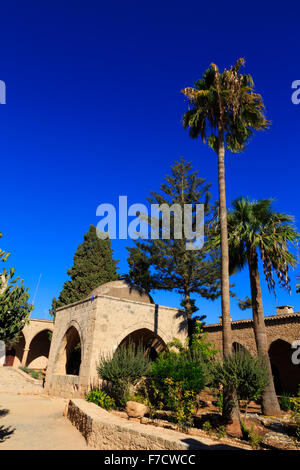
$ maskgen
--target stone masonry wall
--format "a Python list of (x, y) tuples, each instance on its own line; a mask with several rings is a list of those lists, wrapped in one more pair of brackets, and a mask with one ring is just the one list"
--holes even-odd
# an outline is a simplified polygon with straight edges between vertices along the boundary
[[(50, 351), (46, 382), (46, 389), (50, 395), (60, 395), (72, 397), (83, 397), (91, 386), (98, 381), (96, 366), (100, 355), (114, 352), (117, 347), (125, 337), (136, 330), (147, 329), (160, 337), (166, 344), (175, 337), (184, 342), (186, 336), (186, 324), (184, 318), (178, 309), (111, 297), (104, 295), (99, 295), (93, 298), (78, 302), (57, 310), (54, 331)], [(75, 376), (67, 376), (65, 371), (66, 359), (66, 333), (71, 327), (77, 330), (81, 344), (81, 362), (79, 378)], [(69, 378), (64, 379), (64, 375)]]
[(197, 449), (197, 450), (222, 448), (223, 446), (207, 438), (201, 438), (201, 440), (196, 437), (170, 430), (160, 428), (150, 425), (145, 425), (134, 422), (127, 421), (115, 416), (94, 404), (81, 399), (73, 399), (69, 401), (67, 412), (67, 416), (71, 422), (81, 433), (85, 438), (88, 445), (99, 450), (182, 450)]

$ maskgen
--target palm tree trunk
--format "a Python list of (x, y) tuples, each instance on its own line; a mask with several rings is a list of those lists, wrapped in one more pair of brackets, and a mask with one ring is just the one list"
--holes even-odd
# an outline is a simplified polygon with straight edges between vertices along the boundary
[(219, 198), (219, 203), (221, 242), (221, 297), (222, 307), (223, 351), (224, 356), (229, 356), (232, 352), (232, 333), (231, 328), (230, 307), (229, 284), (229, 263), (228, 240), (227, 215), (225, 185), (225, 154), (224, 133), (223, 129), (219, 129), (218, 165)]
[(262, 405), (262, 413), (269, 416), (279, 416), (281, 413), (274, 385), (270, 361), (268, 353), (268, 346), (263, 309), (262, 298), (259, 273), (258, 268), (257, 254), (255, 249), (247, 247), (247, 251), (249, 270), (251, 289), (253, 320), (255, 339), (258, 353), (266, 364), (269, 375), (269, 384), (266, 388), (263, 394)]
[[(230, 311), (229, 278), (229, 256), (228, 239), (227, 216), (226, 202), (225, 181), (225, 151), (224, 130), (220, 125), (218, 131), (219, 140), (218, 151), (218, 172), (219, 194), (219, 202), (221, 250), (221, 293), (222, 315), (222, 329), (223, 355), (226, 357), (232, 354), (232, 337)], [(224, 422), (233, 423), (233, 427), (240, 428), (240, 417), (237, 397), (231, 391), (224, 388), (223, 393), (223, 409), (222, 411)]]

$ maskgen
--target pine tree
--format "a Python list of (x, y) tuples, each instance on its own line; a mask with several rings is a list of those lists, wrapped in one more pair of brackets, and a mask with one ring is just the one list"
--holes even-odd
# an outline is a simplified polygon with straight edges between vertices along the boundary
[[(214, 299), (220, 295), (220, 260), (219, 251), (209, 251), (205, 242), (202, 248), (195, 250), (186, 250), (186, 244), (190, 241), (184, 234), (184, 217), (182, 217), (182, 238), (177, 240), (174, 236), (174, 217), (171, 212), (170, 239), (163, 239), (161, 235), (163, 230), (161, 224), (159, 230), (159, 239), (152, 239), (135, 242), (135, 246), (127, 248), (129, 252), (128, 263), (130, 268), (128, 276), (129, 281), (133, 282), (143, 288), (148, 292), (153, 289), (168, 290), (178, 292), (182, 297), (181, 304), (187, 313), (190, 338), (193, 330), (193, 323), (192, 316), (197, 310), (195, 300), (190, 297), (194, 294), (210, 299)], [(182, 158), (171, 167), (171, 175), (166, 177), (164, 182), (161, 186), (161, 193), (151, 192), (151, 197), (147, 198), (151, 204), (168, 205), (179, 204), (183, 212), (183, 205), (188, 204), (193, 204), (192, 221), (195, 228), (196, 214), (195, 204), (204, 203), (204, 231), (207, 239), (210, 232), (210, 226), (215, 214), (215, 207), (209, 202), (211, 197), (209, 191), (211, 184), (204, 179), (197, 176), (198, 172), (192, 172), (191, 164)], [(149, 226), (153, 225), (153, 220), (149, 217), (147, 221)]]
[(55, 315), (56, 308), (81, 300), (87, 297), (92, 290), (102, 284), (119, 279), (117, 272), (117, 262), (113, 258), (113, 251), (111, 247), (111, 242), (108, 238), (103, 240), (97, 237), (95, 226), (91, 225), (88, 231), (84, 236), (84, 242), (78, 246), (73, 258), (74, 264), (67, 272), (71, 279), (65, 282), (58, 298), (53, 299), (50, 314)]

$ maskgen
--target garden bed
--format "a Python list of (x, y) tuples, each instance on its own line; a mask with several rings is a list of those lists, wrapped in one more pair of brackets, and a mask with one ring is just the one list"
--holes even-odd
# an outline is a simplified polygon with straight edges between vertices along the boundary
[[(255, 447), (264, 450), (300, 450), (300, 442), (295, 439), (295, 425), (292, 421), (291, 412), (285, 413), (281, 418), (272, 418), (263, 416), (260, 411), (260, 406), (254, 403), (249, 403), (246, 424), (249, 429), (253, 428), (254, 433), (262, 439), (262, 442)], [(194, 416), (194, 421), (195, 427), (189, 428), (185, 433), (188, 435), (209, 438), (217, 442), (232, 445), (241, 445), (248, 449), (250, 445), (238, 435), (232, 433), (227, 435), (222, 424), (221, 414), (216, 406), (211, 404), (206, 406)], [(129, 418), (125, 411), (111, 410), (111, 414), (127, 421), (134, 422), (166, 429), (182, 433), (184, 431), (175, 424), (170, 411), (157, 410), (152, 417), (146, 416), (140, 419), (134, 418)]]

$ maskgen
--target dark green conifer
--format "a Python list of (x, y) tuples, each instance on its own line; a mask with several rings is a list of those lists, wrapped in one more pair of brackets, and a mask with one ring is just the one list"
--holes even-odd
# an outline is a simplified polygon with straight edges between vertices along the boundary
[(50, 314), (55, 315), (55, 309), (86, 298), (91, 291), (102, 284), (119, 279), (117, 272), (117, 262), (113, 258), (113, 251), (111, 247), (111, 241), (108, 239), (101, 240), (97, 235), (95, 226), (91, 225), (88, 231), (84, 236), (84, 242), (78, 246), (73, 258), (74, 262), (73, 265), (67, 272), (71, 279), (65, 282), (58, 298), (53, 298)]

